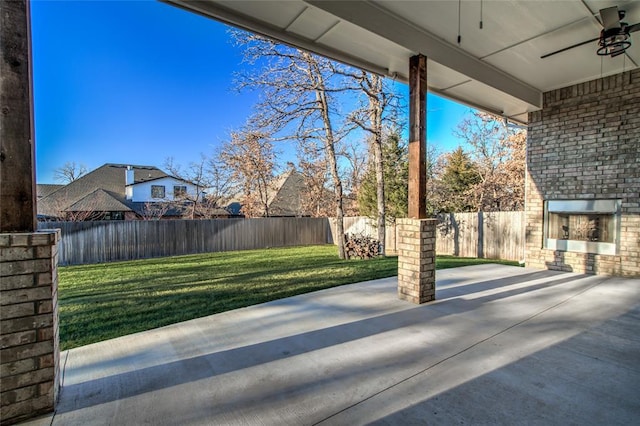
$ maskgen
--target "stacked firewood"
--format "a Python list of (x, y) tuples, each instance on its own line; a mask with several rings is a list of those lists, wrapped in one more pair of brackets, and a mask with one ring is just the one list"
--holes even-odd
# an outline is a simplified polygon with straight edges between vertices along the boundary
[(347, 234), (345, 238), (345, 247), (346, 257), (349, 259), (353, 258), (366, 259), (377, 257), (379, 254), (379, 250), (380, 246), (379, 241), (371, 237), (363, 235)]

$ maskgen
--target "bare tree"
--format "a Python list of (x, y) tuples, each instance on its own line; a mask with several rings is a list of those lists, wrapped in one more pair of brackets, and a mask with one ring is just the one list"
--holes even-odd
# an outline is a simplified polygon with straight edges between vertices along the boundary
[(499, 166), (497, 177), (497, 183), (500, 190), (500, 200), (499, 205), (501, 210), (506, 211), (524, 210), (524, 204), (525, 175), (526, 163), (526, 144), (527, 132), (524, 130), (518, 130), (514, 132), (510, 132), (503, 142), (509, 152), (509, 157)]
[(356, 141), (351, 141), (343, 146), (339, 154), (348, 162), (348, 176), (344, 179), (345, 183), (345, 191), (351, 194), (352, 197), (357, 198), (364, 176), (367, 170), (367, 165), (369, 157), (365, 146), (363, 149), (363, 144)]
[(66, 184), (70, 183), (76, 180), (87, 173), (87, 167), (83, 164), (79, 164), (75, 162), (66, 162), (63, 166), (59, 167), (54, 170), (54, 179), (58, 182)]
[(234, 178), (232, 171), (222, 160), (219, 151), (208, 160), (209, 181), (209, 185), (206, 192), (204, 203), (210, 211), (215, 211), (224, 208), (231, 195), (235, 193), (238, 182)]
[(455, 134), (465, 140), (471, 148), (470, 154), (475, 166), (474, 169), (477, 174), (479, 181), (472, 190), (476, 197), (475, 206), (478, 211), (498, 211), (512, 208), (523, 205), (524, 189), (524, 155), (526, 135), (525, 131), (511, 128), (499, 118), (486, 113), (477, 112), (467, 117), (459, 124)]
[(193, 185), (196, 188), (194, 192), (187, 191), (174, 198), (173, 203), (177, 208), (186, 208), (186, 218), (195, 219), (202, 216), (202, 207), (204, 199), (205, 189), (209, 187), (211, 182), (211, 176), (208, 169), (209, 159), (201, 153), (199, 161), (190, 162), (186, 169), (183, 170), (181, 166), (174, 161), (173, 157), (170, 157), (165, 160), (164, 167), (171, 175)]
[(274, 176), (276, 155), (273, 145), (267, 135), (255, 131), (243, 130), (238, 132), (232, 132), (229, 141), (224, 144), (220, 152), (221, 160), (231, 172), (232, 177), (239, 182), (243, 192), (243, 200), (242, 213), (249, 217), (269, 216), (269, 201), (270, 189)]
[(143, 220), (160, 220), (167, 212), (171, 206), (171, 203), (167, 202), (145, 202), (142, 210), (140, 213)]
[(348, 69), (340, 72), (351, 81), (355, 82), (358, 92), (363, 95), (364, 101), (361, 106), (349, 115), (349, 121), (365, 131), (368, 136), (369, 149), (376, 178), (377, 220), (378, 240), (380, 245), (379, 250), (380, 255), (384, 256), (385, 252), (386, 217), (385, 184), (383, 157), (383, 136), (385, 124), (389, 127), (398, 127), (399, 97), (386, 85), (383, 77), (361, 70), (353, 71)]
[(278, 44), (259, 36), (241, 32), (234, 32), (236, 42), (245, 48), (245, 61), (254, 64), (258, 63), (263, 66), (257, 71), (253, 70), (238, 76), (238, 88), (262, 89), (263, 95), (257, 106), (257, 114), (254, 119), (253, 128), (264, 130), (269, 128), (268, 133), (274, 135), (279, 134), (284, 139), (295, 140), (304, 144), (318, 144), (323, 147), (334, 193), (337, 224), (338, 250), (340, 258), (345, 258), (344, 241), (344, 231), (343, 186), (338, 164), (338, 155), (336, 147), (343, 135), (334, 126), (337, 117), (334, 113), (332, 96), (345, 90), (337, 84), (335, 77), (337, 65), (330, 61), (301, 50)]
[(326, 158), (321, 151), (315, 149), (315, 146), (299, 146), (298, 161), (298, 166), (305, 182), (303, 193), (301, 195), (301, 203), (303, 214), (313, 217), (330, 217), (335, 211), (334, 199), (328, 187), (330, 183)]

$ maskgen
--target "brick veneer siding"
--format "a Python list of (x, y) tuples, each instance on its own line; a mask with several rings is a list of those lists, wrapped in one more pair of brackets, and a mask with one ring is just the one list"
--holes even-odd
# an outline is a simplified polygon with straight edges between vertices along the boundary
[[(630, 276), (640, 276), (640, 68), (632, 71), (544, 93), (543, 110), (529, 113), (529, 126), (527, 148), (526, 218), (526, 266), (585, 273)], [(618, 199), (622, 201), (620, 234), (620, 249), (618, 255), (602, 255), (566, 252), (543, 249), (543, 217), (544, 201), (562, 199)]]
[(436, 219), (398, 219), (397, 224), (398, 276), (398, 298), (418, 304), (424, 303), (435, 299), (435, 258), (436, 226), (438, 222)]
[(60, 238), (60, 230), (31, 233), (0, 234), (0, 399), (0, 423), (9, 424), (53, 410), (59, 386), (59, 364), (57, 294), (57, 245)]

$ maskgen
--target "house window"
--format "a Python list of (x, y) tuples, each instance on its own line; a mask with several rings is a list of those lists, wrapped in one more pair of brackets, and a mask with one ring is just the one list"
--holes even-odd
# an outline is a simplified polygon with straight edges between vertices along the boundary
[(125, 218), (124, 212), (118, 211), (111, 211), (109, 212), (105, 212), (103, 218), (102, 216), (101, 220), (124, 220)]
[(161, 199), (165, 198), (165, 186), (159, 185), (152, 185), (151, 188), (151, 196), (152, 198)]
[(187, 187), (183, 185), (176, 185), (173, 187), (174, 191), (174, 198), (177, 199), (186, 197), (187, 193)]

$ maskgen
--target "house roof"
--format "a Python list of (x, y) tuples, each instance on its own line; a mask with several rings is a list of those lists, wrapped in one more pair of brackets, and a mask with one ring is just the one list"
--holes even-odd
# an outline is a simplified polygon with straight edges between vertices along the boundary
[(49, 195), (59, 189), (65, 186), (66, 185), (58, 184), (37, 184), (36, 187), (37, 198), (40, 199)]
[(163, 178), (172, 176), (166, 173), (158, 168), (154, 166), (133, 165), (113, 164), (108, 164), (106, 165), (115, 168), (123, 168), (132, 167), (134, 171), (134, 182), (135, 184)]
[(97, 189), (65, 209), (67, 211), (73, 212), (74, 211), (132, 211), (132, 208), (122, 202), (117, 194), (112, 194), (102, 189)]
[(542, 60), (543, 55), (580, 42), (598, 37), (602, 28), (599, 10), (613, 5), (626, 12), (625, 23), (634, 24), (640, 21), (640, 2), (625, 0), (575, 0), (553, 1), (525, 0), (503, 1), (449, 1), (441, 0), (419, 1), (373, 0), (330, 1), (326, 0), (250, 1), (206, 0), (196, 2), (183, 0), (163, 0), (177, 6), (373, 72), (406, 82), (409, 74), (409, 57), (423, 53), (428, 59), (427, 81), (430, 91), (475, 107), (507, 117), (514, 121), (527, 122), (528, 112), (542, 109), (542, 93), (551, 90), (636, 68), (640, 62), (640, 32), (631, 33), (632, 46), (616, 58), (597, 56), (597, 40)]
[(277, 177), (272, 183), (268, 195), (269, 213), (273, 216), (297, 216), (301, 214), (302, 205), (301, 200), (301, 194), (305, 184), (303, 176), (295, 170), (291, 169)]
[[(94, 194), (82, 204), (86, 207), (90, 206), (101, 211), (110, 211), (107, 207), (114, 205), (111, 199), (117, 200), (121, 205), (130, 206), (126, 199), (125, 188), (127, 164), (118, 164), (108, 163), (82, 176), (76, 180), (37, 201), (38, 213), (46, 215), (56, 215), (79, 202), (99, 189), (110, 196)], [(152, 166), (133, 165), (134, 173), (134, 182), (142, 182), (168, 176), (164, 171)], [(108, 203), (104, 206), (92, 204), (99, 199)]]
[[(299, 216), (302, 211), (301, 193), (304, 189), (305, 184), (304, 177), (294, 169), (291, 169), (274, 178), (267, 190), (267, 200), (270, 216)], [(240, 215), (242, 206), (243, 198), (243, 194), (236, 194), (228, 200), (226, 210), (233, 215)]]

